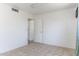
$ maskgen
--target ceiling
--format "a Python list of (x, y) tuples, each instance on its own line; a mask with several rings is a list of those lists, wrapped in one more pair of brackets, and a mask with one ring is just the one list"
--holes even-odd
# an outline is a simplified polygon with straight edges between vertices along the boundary
[(51, 11), (62, 9), (67, 8), (76, 7), (76, 4), (74, 3), (10, 3), (8, 4), (14, 7), (22, 10), (26, 12), (28, 12), (34, 14), (39, 14)]

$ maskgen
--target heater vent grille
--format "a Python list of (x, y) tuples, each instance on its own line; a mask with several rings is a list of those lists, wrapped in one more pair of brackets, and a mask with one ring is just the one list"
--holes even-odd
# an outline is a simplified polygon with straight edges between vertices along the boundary
[(12, 12), (13, 11), (18, 13), (20, 11), (18, 9), (12, 8)]

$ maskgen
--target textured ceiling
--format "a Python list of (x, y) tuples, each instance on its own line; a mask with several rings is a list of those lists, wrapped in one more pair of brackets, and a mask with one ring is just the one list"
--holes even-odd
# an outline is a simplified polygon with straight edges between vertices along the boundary
[(76, 7), (76, 4), (74, 3), (12, 3), (8, 4), (10, 5), (17, 8), (22, 10), (26, 12), (28, 12), (34, 14), (39, 14), (51, 11), (62, 9), (67, 8)]

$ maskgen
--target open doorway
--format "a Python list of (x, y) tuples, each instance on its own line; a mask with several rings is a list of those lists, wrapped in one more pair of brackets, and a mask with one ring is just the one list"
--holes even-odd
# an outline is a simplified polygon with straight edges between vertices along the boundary
[(33, 42), (34, 38), (34, 20), (32, 18), (28, 18), (28, 43)]

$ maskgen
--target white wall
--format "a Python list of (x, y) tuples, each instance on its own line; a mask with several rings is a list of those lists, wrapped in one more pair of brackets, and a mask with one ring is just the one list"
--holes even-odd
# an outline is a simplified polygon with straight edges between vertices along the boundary
[(23, 11), (19, 10), (19, 13), (17, 13), (11, 10), (12, 7), (5, 4), (0, 4), (0, 53), (1, 53), (14, 49), (28, 44), (27, 40), (28, 42), (28, 34), (27, 36), (28, 32), (28, 21), (27, 20), (30, 16), (30, 14), (22, 12)]
[[(36, 26), (35, 30), (38, 30), (37, 26), (38, 28), (37, 24), (39, 21), (40, 19), (40, 21), (43, 20), (43, 38), (42, 43), (44, 43), (58, 46), (63, 47), (71, 48), (75, 48), (76, 44), (76, 25), (77, 21), (75, 17), (75, 8), (67, 8), (69, 9), (64, 9), (56, 11), (53, 11), (51, 12), (38, 15), (35, 15), (36, 23), (36, 24), (35, 28)], [(41, 39), (38, 38), (38, 40), (36, 37), (35, 41), (37, 42)], [(37, 32), (34, 33), (37, 35), (39, 35), (39, 33)]]

